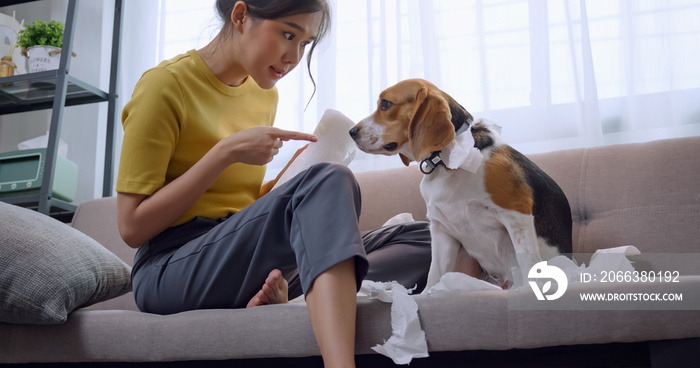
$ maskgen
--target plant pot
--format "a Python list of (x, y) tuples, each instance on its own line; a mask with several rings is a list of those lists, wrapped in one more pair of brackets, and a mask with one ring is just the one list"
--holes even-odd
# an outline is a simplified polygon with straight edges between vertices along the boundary
[(51, 70), (58, 69), (59, 65), (61, 48), (50, 46), (33, 46), (26, 49), (27, 58), (27, 69), (29, 73)]

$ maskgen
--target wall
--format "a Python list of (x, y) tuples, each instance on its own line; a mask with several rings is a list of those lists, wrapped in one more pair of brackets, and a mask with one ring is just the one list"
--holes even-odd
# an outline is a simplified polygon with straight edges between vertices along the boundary
[[(102, 186), (102, 174), (104, 159), (104, 144), (107, 113), (107, 103), (85, 105), (64, 108), (61, 137), (68, 145), (68, 159), (76, 163), (79, 168), (78, 186), (75, 205), (90, 199), (101, 196)], [(71, 60), (70, 75), (105, 91), (109, 89), (109, 78), (114, 0), (104, 1), (79, 1), (73, 50), (78, 55)], [(19, 142), (46, 134), (51, 118), (51, 110), (46, 110), (0, 116), (0, 152), (16, 150)], [(18, 20), (24, 19), (26, 24), (38, 20), (65, 20), (68, 0), (52, 0), (35, 2), (0, 8), (0, 11), (11, 16), (14, 9)]]

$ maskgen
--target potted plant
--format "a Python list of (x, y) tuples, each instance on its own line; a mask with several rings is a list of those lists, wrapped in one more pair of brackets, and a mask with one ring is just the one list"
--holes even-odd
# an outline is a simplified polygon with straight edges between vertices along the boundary
[(62, 21), (49, 21), (48, 23), (41, 20), (38, 20), (24, 26), (26, 27), (18, 32), (17, 45), (22, 49), (21, 54), (27, 57), (28, 61), (28, 66), (27, 68), (29, 72), (36, 72), (48, 70), (57, 69), (60, 59), (61, 48), (63, 43), (64, 25)]

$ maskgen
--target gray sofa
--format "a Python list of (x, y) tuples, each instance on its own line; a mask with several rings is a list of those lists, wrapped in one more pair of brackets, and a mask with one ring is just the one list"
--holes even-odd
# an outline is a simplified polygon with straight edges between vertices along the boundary
[[(516, 310), (510, 307), (508, 291), (466, 291), (416, 296), (422, 328), (425, 332), (431, 357), (412, 360), (411, 365), (420, 367), (479, 366), (679, 366), (697, 364), (697, 351), (700, 347), (700, 306), (687, 310)], [(174, 366), (224, 366), (320, 366), (319, 352), (311, 328), (304, 302), (236, 310), (200, 310), (165, 316), (140, 313), (135, 306), (132, 293), (74, 311), (62, 325), (0, 324), (0, 363), (87, 363), (91, 366), (100, 362), (170, 362)], [(569, 150), (529, 156), (559, 183), (570, 201), (574, 223), (573, 241), (575, 253), (591, 253), (599, 248), (633, 244), (643, 253), (700, 253), (700, 136), (642, 143)], [(422, 174), (414, 166), (404, 168), (356, 174), (364, 197), (360, 225), (365, 230), (377, 227), (396, 214), (409, 211), (417, 219), (425, 219), (425, 206), (417, 189)], [(372, 347), (391, 337), (390, 304), (358, 296), (357, 344), (358, 366), (394, 366), (391, 360), (372, 351)], [(77, 209), (72, 226), (98, 241), (126, 262), (131, 264), (134, 251), (122, 242), (117, 232), (115, 198), (103, 198), (84, 203)], [(700, 279), (691, 277), (689, 291), (700, 290)]]

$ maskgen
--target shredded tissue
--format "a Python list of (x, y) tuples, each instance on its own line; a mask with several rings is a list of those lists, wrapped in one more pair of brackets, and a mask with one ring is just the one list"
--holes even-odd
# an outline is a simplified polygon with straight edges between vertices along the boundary
[(485, 125), (497, 135), (502, 131), (502, 127), (491, 120), (480, 118), (474, 121), (469, 128), (464, 133), (460, 134), (442, 150), (444, 154), (440, 156), (448, 169), (456, 169), (460, 168), (473, 173), (477, 171), (483, 160), (483, 155), (475, 146), (475, 142), (471, 130), (474, 125), (479, 124)]
[[(429, 357), (426, 336), (421, 327), (418, 312), (418, 306), (414, 298), (410, 293), (414, 289), (408, 290), (396, 282), (379, 282), (364, 280), (358, 294), (387, 303), (391, 303), (391, 316), (392, 336), (382, 344), (374, 345), (373, 350), (392, 359), (395, 364), (405, 365), (410, 363), (413, 358)], [(591, 258), (589, 265), (577, 265), (569, 258), (562, 256), (558, 256), (548, 260), (548, 264), (554, 265), (562, 269), (567, 275), (570, 282), (576, 282), (580, 280), (579, 275), (583, 272), (592, 272), (596, 270), (618, 271), (633, 270), (633, 266), (626, 256), (641, 254), (636, 247), (630, 245), (598, 250)], [(443, 292), (490, 290), (500, 292), (508, 292), (497, 286), (461, 273), (451, 272), (442, 276), (440, 282), (430, 288), (426, 294), (438, 294)], [(604, 253), (617, 255), (617, 256), (596, 257)]]
[(413, 358), (428, 357), (427, 342), (418, 317), (418, 308), (417, 304), (406, 288), (394, 281), (386, 283), (382, 282), (364, 281), (359, 292), (373, 299), (378, 299), (387, 303), (391, 303), (391, 314), (392, 336), (383, 344), (372, 347), (373, 350), (392, 359), (395, 364), (409, 364)]
[(343, 114), (336, 110), (326, 109), (314, 132), (319, 141), (309, 143), (308, 147), (293, 161), (277, 182), (273, 188), (274, 189), (314, 164), (324, 162), (333, 162), (342, 164), (347, 166), (354, 158), (356, 153), (356, 145), (347, 132), (356, 124)]

